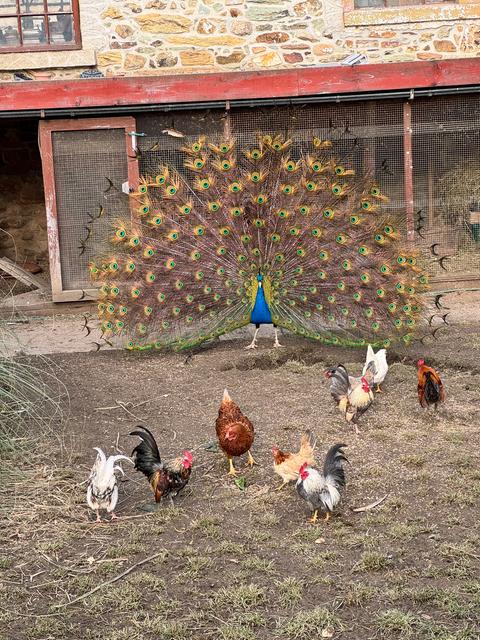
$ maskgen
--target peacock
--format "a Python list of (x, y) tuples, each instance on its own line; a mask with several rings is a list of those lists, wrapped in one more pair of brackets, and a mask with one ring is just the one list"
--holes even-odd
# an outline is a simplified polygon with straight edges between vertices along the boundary
[(389, 200), (373, 177), (357, 174), (330, 140), (315, 137), (308, 143), (294, 144), (292, 137), (276, 134), (259, 134), (247, 148), (240, 147), (234, 138), (209, 140), (203, 135), (181, 146), (185, 159), (183, 172), (168, 166), (159, 167), (157, 175), (142, 176), (136, 189), (130, 195), (131, 219), (114, 219), (105, 253), (89, 265), (90, 275), (99, 287), (98, 311), (103, 335), (109, 341), (119, 336), (128, 349), (170, 348), (176, 350), (189, 349), (251, 323), (257, 326), (249, 348), (256, 348), (259, 326), (271, 323), (275, 329), (275, 347), (279, 347), (278, 328), (330, 345), (387, 347), (394, 343), (411, 343), (425, 315), (424, 295), (429, 281), (420, 263), (420, 254), (404, 242), (402, 227), (392, 222), (381, 207)]

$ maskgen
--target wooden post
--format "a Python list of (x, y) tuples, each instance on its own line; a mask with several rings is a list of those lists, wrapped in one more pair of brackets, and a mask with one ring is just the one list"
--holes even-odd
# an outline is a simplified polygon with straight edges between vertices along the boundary
[(406, 211), (407, 240), (411, 243), (414, 239), (415, 233), (413, 188), (413, 170), (412, 147), (412, 124), (411, 103), (405, 100), (403, 108), (404, 140), (404, 188)]

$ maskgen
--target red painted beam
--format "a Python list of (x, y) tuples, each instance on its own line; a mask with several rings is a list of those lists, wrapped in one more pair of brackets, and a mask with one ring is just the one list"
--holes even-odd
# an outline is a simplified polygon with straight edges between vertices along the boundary
[(352, 67), (340, 66), (286, 70), (182, 75), (149, 77), (121, 77), (117, 78), (0, 83), (0, 110), (5, 111), (112, 106), (119, 105), (167, 104), (245, 99), (305, 96), (437, 87), (460, 86), (480, 84), (480, 58), (450, 60), (360, 65)]

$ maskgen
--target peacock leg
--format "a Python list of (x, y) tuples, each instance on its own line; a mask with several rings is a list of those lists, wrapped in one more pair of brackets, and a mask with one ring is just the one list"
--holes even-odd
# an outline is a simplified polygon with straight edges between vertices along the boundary
[(237, 472), (233, 464), (233, 459), (230, 457), (228, 457), (229, 463), (229, 470), (228, 475), (235, 476), (237, 475)]
[(112, 521), (118, 519), (118, 517), (112, 510), (111, 515), (111, 519)]
[(312, 516), (309, 521), (310, 523), (315, 524), (317, 522), (318, 518), (318, 510), (315, 510)]
[(324, 522), (328, 522), (330, 518), (330, 514), (331, 515), (329, 511), (327, 511), (324, 518)]
[(383, 392), (380, 386), (380, 383), (377, 383), (375, 391), (378, 393), (383, 393)]
[(275, 337), (275, 339), (273, 347), (276, 348), (282, 347), (284, 345), (281, 345), (278, 339), (278, 328), (276, 327), (274, 327)]
[(253, 349), (257, 348), (256, 339), (257, 339), (257, 335), (259, 331), (259, 327), (257, 327), (255, 331), (254, 336), (252, 341), (249, 345), (244, 348), (247, 349)]
[(249, 450), (247, 453), (248, 458), (247, 463), (250, 466), (252, 466), (257, 463), (256, 462), (250, 452)]
[(97, 514), (96, 523), (100, 523), (101, 521), (100, 512), (99, 514), (99, 509), (97, 509), (96, 512)]

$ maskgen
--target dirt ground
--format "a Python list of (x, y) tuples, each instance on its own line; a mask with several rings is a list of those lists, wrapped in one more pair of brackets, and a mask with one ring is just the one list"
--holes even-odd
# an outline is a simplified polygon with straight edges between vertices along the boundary
[[(270, 338), (262, 338), (258, 352), (244, 352), (242, 340), (220, 341), (192, 356), (114, 351), (76, 352), (47, 332), (41, 341), (32, 324), (17, 326), (20, 351), (50, 352), (69, 393), (69, 418), (55, 433), (29, 444), (27, 460), (17, 452), (4, 450), (0, 494), (1, 532), (0, 569), (0, 640), (180, 640), (193, 639), (248, 640), (277, 638), (281, 640), (411, 638), (422, 640), (477, 640), (480, 636), (480, 529), (478, 513), (480, 490), (480, 424), (478, 415), (480, 336), (477, 298), (455, 294), (448, 298), (453, 321), (438, 341), (390, 355), (391, 368), (383, 392), (360, 421), (360, 436), (346, 425), (330, 397), (323, 369), (342, 360), (355, 374), (360, 371), (364, 353), (330, 349), (284, 336), (285, 348), (272, 351)], [(85, 482), (96, 455), (92, 447), (130, 454), (136, 440), (127, 433), (140, 422), (152, 427), (165, 459), (190, 448), (195, 460), (190, 483), (173, 508), (166, 504), (155, 510), (147, 481), (124, 462), (125, 476), (120, 483), (119, 520), (95, 525), (85, 503)], [(319, 462), (330, 445), (342, 441), (348, 446), (347, 487), (339, 510), (329, 523), (308, 524), (308, 510), (292, 486), (276, 492), (280, 479), (272, 473), (271, 445), (294, 450), (304, 428), (316, 433)], [(215, 448), (214, 423), (224, 386), (255, 425), (256, 434), (252, 452), (258, 464), (249, 470), (243, 458), (235, 463), (245, 481), (244, 491), (227, 475), (226, 459)], [(447, 402), (435, 416), (420, 409), (416, 397), (415, 358), (425, 356), (440, 369), (447, 391)], [(81, 318), (63, 320), (58, 336), (81, 335)], [(352, 508), (368, 505), (386, 495), (384, 502), (369, 511), (355, 513)]]

